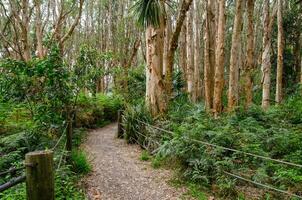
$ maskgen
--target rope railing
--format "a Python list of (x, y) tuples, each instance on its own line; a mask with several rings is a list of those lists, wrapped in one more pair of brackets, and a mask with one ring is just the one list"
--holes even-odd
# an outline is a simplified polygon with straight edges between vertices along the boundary
[(8, 174), (15, 174), (15, 173), (24, 169), (25, 169), (25, 166), (21, 166), (23, 167), (13, 167), (7, 170), (8, 171), (0, 172), (0, 177), (6, 176)]
[[(0, 192), (2, 192), (21, 183), (22, 183), (25, 181), (26, 177), (25, 175), (21, 175), (21, 176), (11, 178), (10, 180), (1, 185), (0, 186)], [(6, 175), (10, 174), (11, 176), (15, 176), (17, 172), (24, 170), (26, 167), (26, 165), (24, 165), (20, 167), (13, 167), (5, 171), (1, 172), (0, 173), (0, 177), (6, 176)], [(55, 152), (66, 134), (67, 124), (66, 127), (65, 126), (62, 134), (55, 144), (51, 149), (51, 151)], [(57, 168), (56, 171), (59, 170), (60, 167), (64, 156), (64, 152), (65, 146), (60, 157), (59, 163)]]
[[(288, 165), (288, 166), (302, 168), (302, 165), (282, 160), (272, 158), (265, 156), (255, 154), (231, 148), (226, 147), (211, 143), (186, 137), (183, 138), (191, 141), (194, 142), (208, 146), (216, 148), (219, 148), (224, 150), (242, 154), (244, 155), (251, 156), (257, 158), (274, 162), (281, 164)], [(300, 199), (302, 199), (302, 196), (283, 190), (276, 188), (272, 186), (257, 182), (229, 172), (225, 171), (222, 172), (227, 175), (237, 179), (243, 181), (268, 189), (272, 191), (278, 192), (288, 196), (293, 197)], [(136, 119), (136, 121), (152, 128), (163, 132), (171, 134), (175, 134), (174, 132), (163, 129), (147, 123), (140, 120)]]
[(26, 177), (27, 176), (24, 175), (14, 178), (7, 182), (1, 185), (0, 186), (0, 192), (2, 192), (12, 187), (24, 182), (26, 178)]
[[(232, 148), (225, 147), (211, 143), (203, 141), (190, 138), (186, 137), (183, 139), (187, 139), (197, 143), (201, 143), (201, 144), (213, 147), (218, 148), (225, 150), (230, 151), (237, 153), (239, 153), (250, 156), (255, 157), (262, 159), (271, 161), (282, 164), (288, 165), (290, 166), (302, 168), (302, 165), (290, 162), (277, 159), (275, 159), (268, 157), (251, 153), (242, 151), (241, 150), (237, 150)], [(173, 132), (169, 131), (156, 127), (157, 130), (160, 130), (164, 132), (169, 133), (176, 134)], [(150, 127), (155, 127), (155, 126), (148, 124), (139, 120), (136, 121), (143, 123), (144, 125), (148, 125)]]
[(255, 185), (271, 190), (277, 192), (287, 195), (291, 197), (295, 197), (301, 199), (302, 199), (302, 196), (297, 195), (293, 193), (291, 193), (287, 191), (275, 188), (272, 186), (267, 185), (257, 182), (251, 180), (238, 175), (234, 174), (224, 171), (224, 173), (230, 176), (243, 181), (248, 182)]

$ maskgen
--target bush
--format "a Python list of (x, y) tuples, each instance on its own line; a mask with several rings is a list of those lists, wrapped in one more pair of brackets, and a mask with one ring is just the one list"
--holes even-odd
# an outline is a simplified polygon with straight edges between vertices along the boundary
[(102, 126), (107, 123), (113, 121), (115, 121), (117, 117), (117, 112), (122, 106), (122, 98), (119, 96), (108, 96), (101, 94), (97, 94), (96, 96), (90, 97), (86, 95), (82, 94), (81, 94), (78, 99), (77, 103), (76, 120), (76, 127), (94, 128), (98, 126)]

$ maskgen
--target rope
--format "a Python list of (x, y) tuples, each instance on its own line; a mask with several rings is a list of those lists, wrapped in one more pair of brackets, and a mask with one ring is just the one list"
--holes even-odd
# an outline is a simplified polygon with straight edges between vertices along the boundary
[(66, 134), (67, 126), (68, 128), (68, 123), (67, 123), (64, 129), (62, 134), (56, 144), (55, 144), (51, 150), (54, 151), (58, 146), (63, 138)]
[(302, 196), (297, 195), (286, 191), (275, 188), (271, 186), (256, 182), (245, 178), (238, 175), (234, 174), (224, 171), (224, 173), (235, 178), (248, 182), (261, 187), (267, 188), (267, 189), (275, 191), (281, 193), (288, 195), (292, 197), (296, 197), (297, 198), (302, 199)]
[(135, 130), (135, 132), (144, 137), (146, 138), (144, 139), (147, 139), (151, 141), (152, 142), (157, 143), (155, 144), (160, 145), (160, 143), (156, 141), (151, 139), (151, 137), (146, 137), (148, 136), (144, 135), (141, 133)]
[(131, 137), (137, 144), (141, 146), (146, 150), (148, 150), (148, 148), (144, 145), (139, 143), (138, 140), (134, 139), (136, 138)]
[(16, 178), (11, 179), (10, 181), (1, 185), (0, 186), (0, 192), (2, 192), (8, 189), (21, 183), (25, 181), (26, 177), (25, 175), (21, 176), (20, 176)]
[[(64, 155), (65, 152), (63, 148), (62, 153), (63, 154), (61, 154), (58, 166), (56, 170), (57, 171), (60, 169), (61, 165)], [(66, 143), (68, 142), (65, 142), (65, 146), (66, 148)]]
[(176, 134), (174, 132), (163, 129), (152, 125), (144, 122), (140, 120), (137, 119), (135, 120), (145, 125), (153, 128), (161, 131), (164, 132), (171, 134)]
[[(188, 139), (195, 142), (200, 143), (205, 145), (214, 147), (219, 148), (230, 151), (247, 155), (259, 158), (266, 160), (268, 160), (279, 163), (291, 166), (302, 168), (302, 165), (300, 164), (292, 163), (290, 162), (277, 159), (275, 159), (268, 157), (255, 154), (246, 152), (239, 150), (234, 149), (225, 147), (218, 145), (202, 141), (193, 139), (187, 138)], [(165, 130), (146, 123), (140, 120), (136, 119), (136, 121), (137, 121), (148, 126), (159, 130), (167, 133), (174, 134), (175, 134), (174, 132)]]
[(15, 168), (16, 167), (11, 168), (6, 171), (0, 173), (0, 177), (6, 175), (7, 174), (11, 174), (21, 170), (25, 169), (25, 166), (21, 166), (23, 167)]
[(242, 151), (230, 148), (225, 147), (218, 145), (206, 142), (193, 139), (187, 138), (188, 139), (194, 142), (200, 143), (205, 145), (214, 147), (223, 149), (225, 150), (234, 152), (239, 153), (246, 155), (248, 155), (254, 157), (260, 158), (266, 160), (268, 160), (279, 163), (291, 166), (302, 168), (302, 165), (289, 162), (281, 160), (275, 159), (268, 157), (263, 156), (255, 154)]

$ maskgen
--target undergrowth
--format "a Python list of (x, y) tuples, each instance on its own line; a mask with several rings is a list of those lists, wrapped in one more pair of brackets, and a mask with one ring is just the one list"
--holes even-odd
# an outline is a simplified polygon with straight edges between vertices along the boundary
[[(194, 105), (188, 102), (185, 97), (181, 96), (174, 100), (169, 110), (167, 117), (153, 121), (149, 119), (148, 115), (143, 115), (140, 109), (136, 106), (130, 109), (132, 113), (130, 119), (126, 124), (127, 129), (126, 134), (126, 138), (133, 137), (140, 141), (146, 141), (140, 135), (136, 134), (136, 130), (150, 135), (147, 128), (136, 121), (135, 117), (160, 127), (164, 129), (174, 131), (173, 135), (158, 130), (154, 132), (162, 137), (156, 137), (157, 141), (161, 143), (159, 150), (156, 154), (155, 165), (157, 167), (161, 165), (161, 158), (173, 158), (178, 160), (182, 171), (181, 175), (184, 180), (207, 187), (224, 199), (241, 199), (248, 198), (267, 199), (269, 193), (270, 199), (296, 199), (261, 189), (256, 189), (251, 185), (231, 177), (223, 172), (230, 172), (244, 177), (282, 190), (289, 191), (298, 195), (302, 195), (302, 171), (299, 167), (294, 167), (241, 154), (205, 145), (196, 141), (203, 141), (221, 146), (298, 164), (302, 164), (301, 158), (302, 154), (302, 99), (301, 95), (297, 94), (288, 99), (282, 106), (273, 106), (269, 111), (265, 112), (259, 107), (254, 105), (249, 109), (238, 108), (234, 114), (229, 115), (225, 114), (218, 119), (215, 119), (204, 111), (204, 104)], [(253, 190), (252, 194), (243, 190), (247, 186)], [(129, 120), (129, 114), (124, 116)], [(139, 111), (137, 114), (132, 112)]]

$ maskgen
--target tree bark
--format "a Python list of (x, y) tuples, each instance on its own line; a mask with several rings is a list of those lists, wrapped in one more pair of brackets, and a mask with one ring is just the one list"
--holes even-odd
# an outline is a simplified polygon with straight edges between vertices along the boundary
[(230, 62), (229, 86), (228, 95), (228, 112), (232, 112), (238, 104), (239, 96), (239, 62), (239, 58), (241, 49), (239, 49), (241, 41), (241, 36), (243, 17), (243, 10), (244, 0), (237, 0), (236, 4), (236, 8), (235, 15), (233, 32), (232, 39), (231, 55)]
[(283, 2), (282, 0), (278, 0), (277, 4), (278, 4), (277, 18), (278, 24), (278, 49), (277, 68), (276, 89), (276, 98), (275, 100), (277, 104), (280, 104), (282, 101), (283, 78), (283, 60), (284, 44), (284, 40), (283, 21), (283, 16), (282, 12)]
[(213, 106), (213, 99), (214, 79), (215, 56), (215, 43), (216, 33), (215, 35), (216, 27), (216, 23), (214, 12), (215, 14), (215, 5), (216, 1), (209, 0), (205, 3), (206, 5), (206, 16), (205, 37), (204, 68), (204, 72), (205, 94), (205, 106), (207, 111), (209, 112), (212, 110)]
[(245, 98), (245, 108), (247, 108), (251, 106), (253, 99), (253, 83), (252, 72), (254, 68), (255, 45), (254, 42), (254, 14), (255, 1), (253, 0), (247, 0), (247, 19), (248, 17), (247, 24), (247, 46), (246, 63), (245, 68), (243, 74), (243, 79)]
[(161, 22), (160, 28), (156, 28), (152, 26), (149, 26), (146, 31), (147, 62), (146, 77), (147, 77), (146, 94), (146, 103), (152, 115), (155, 116), (162, 114), (166, 111), (167, 107), (165, 92), (165, 90), (162, 73), (163, 67), (164, 35), (164, 26)]
[(214, 100), (213, 104), (214, 108), (214, 112), (215, 116), (222, 112), (222, 98), (224, 83), (224, 74), (225, 54), (225, 25), (226, 21), (225, 10), (225, 0), (219, 0), (219, 5), (218, 26), (217, 37), (216, 56), (215, 73)]
[(194, 88), (193, 97), (193, 102), (198, 102), (201, 98), (202, 93), (201, 90), (201, 61), (200, 42), (200, 28), (199, 30), (200, 25), (199, 6), (198, 0), (195, 0), (194, 3), (194, 77), (193, 75), (194, 83)]
[(273, 25), (273, 21), (275, 17), (277, 9), (274, 8), (272, 15), (270, 17), (269, 10), (269, 0), (265, 0), (263, 10), (263, 27), (264, 31), (263, 40), (263, 45), (262, 62), (261, 66), (262, 72), (262, 107), (265, 111), (269, 108), (270, 104), (270, 94), (271, 76), (270, 78), (271, 72), (271, 60), (270, 56), (271, 50), (271, 34)]
[[(186, 18), (187, 11), (188, 11), (191, 5), (193, 0), (183, 0), (176, 23), (176, 26), (171, 38), (169, 42), (169, 49), (167, 53), (167, 65), (166, 82), (166, 86), (168, 98), (171, 96), (172, 90), (172, 80), (173, 68), (175, 53), (178, 47), (178, 41), (184, 22)], [(184, 43), (186, 44), (187, 43), (186, 38), (185, 41), (182, 41), (183, 45)], [(186, 37), (186, 35), (182, 34), (182, 37)], [(185, 62), (185, 59), (183, 59), (182, 62)], [(184, 65), (181, 66), (184, 68)], [(184, 34), (185, 30), (183, 30)], [(182, 54), (184, 53), (183, 51)], [(183, 64), (185, 63), (180, 63)]]
[(194, 91), (195, 90), (194, 85), (194, 47), (193, 28), (193, 10), (192, 8), (189, 12), (189, 15), (187, 19), (187, 79), (188, 93), (190, 100), (192, 100)]
[(36, 31), (37, 49), (37, 55), (39, 58), (43, 58), (44, 56), (43, 39), (42, 21), (41, 8), (41, 2), (40, 0), (36, 0), (35, 2), (36, 18)]

